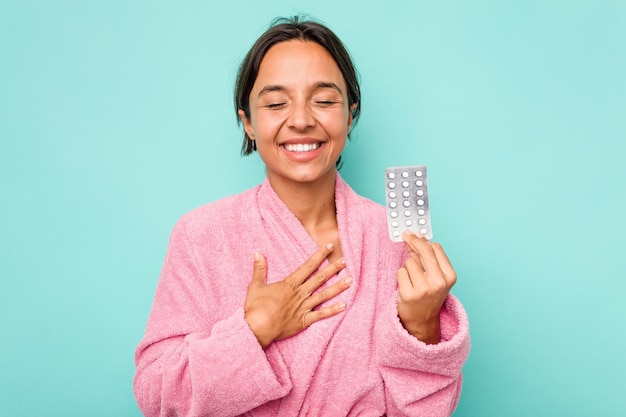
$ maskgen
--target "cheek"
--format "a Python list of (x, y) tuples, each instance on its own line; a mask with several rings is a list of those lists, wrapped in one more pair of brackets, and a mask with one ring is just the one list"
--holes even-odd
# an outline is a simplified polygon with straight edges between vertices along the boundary
[(253, 115), (252, 122), (254, 129), (258, 139), (266, 139), (268, 138), (273, 139), (282, 123), (282, 118), (277, 115), (271, 115), (262, 114), (258, 115)]
[(341, 135), (346, 136), (348, 132), (349, 128), (349, 114), (345, 111), (339, 111), (334, 114), (328, 114), (325, 118), (324, 123), (329, 133), (335, 136)]

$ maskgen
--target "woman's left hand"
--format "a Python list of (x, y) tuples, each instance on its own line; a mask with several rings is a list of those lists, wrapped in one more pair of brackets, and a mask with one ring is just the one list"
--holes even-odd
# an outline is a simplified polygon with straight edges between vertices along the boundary
[(409, 257), (397, 271), (398, 291), (398, 315), (404, 327), (411, 335), (428, 344), (435, 344), (440, 342), (440, 312), (443, 304), (451, 288), (456, 283), (456, 274), (440, 244), (429, 241), (422, 236), (408, 232), (404, 232), (402, 237), (405, 243)]

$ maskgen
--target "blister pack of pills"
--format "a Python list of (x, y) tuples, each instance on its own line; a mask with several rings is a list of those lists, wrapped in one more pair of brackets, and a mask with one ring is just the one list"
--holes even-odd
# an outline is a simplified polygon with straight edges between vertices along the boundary
[(429, 208), (427, 174), (427, 167), (423, 165), (392, 167), (385, 169), (385, 186), (387, 219), (389, 234), (392, 241), (401, 242), (401, 233), (406, 229), (414, 232), (418, 231), (428, 239), (432, 238), (432, 231)]

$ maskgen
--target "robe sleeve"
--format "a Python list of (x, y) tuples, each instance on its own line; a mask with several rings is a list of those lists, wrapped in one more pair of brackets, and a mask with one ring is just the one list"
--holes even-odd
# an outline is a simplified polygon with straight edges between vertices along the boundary
[[(284, 396), (292, 389), (288, 370), (278, 350), (273, 345), (263, 350), (244, 318), (243, 307), (234, 308), (230, 314), (224, 314), (218, 298), (224, 294), (211, 294), (210, 280), (226, 280), (224, 276), (207, 276), (207, 269), (200, 265), (183, 223), (179, 222), (173, 230), (144, 337), (137, 348), (135, 356), (136, 368), (134, 391), (139, 406), (145, 417), (188, 416), (208, 415), (215, 416), (238, 415), (270, 401)], [(207, 256), (220, 256), (216, 253)]]
[(377, 322), (375, 335), (377, 358), (385, 387), (385, 399), (388, 417), (421, 415), (436, 417), (450, 416), (456, 407), (460, 397), (462, 382), (462, 367), (468, 357), (470, 348), (469, 328), (467, 316), (460, 302), (450, 294), (444, 304), (440, 315), (441, 325), (441, 342), (434, 345), (427, 345), (409, 334), (402, 325), (398, 317), (397, 306), (397, 293), (393, 299), (389, 300), (386, 309)]

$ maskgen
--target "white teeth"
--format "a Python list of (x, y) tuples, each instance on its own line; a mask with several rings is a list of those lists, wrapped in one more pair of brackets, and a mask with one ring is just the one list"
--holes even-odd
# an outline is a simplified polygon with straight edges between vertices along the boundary
[(287, 151), (294, 152), (307, 152), (315, 150), (320, 147), (320, 143), (314, 143), (312, 144), (285, 144), (284, 147)]

